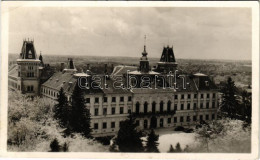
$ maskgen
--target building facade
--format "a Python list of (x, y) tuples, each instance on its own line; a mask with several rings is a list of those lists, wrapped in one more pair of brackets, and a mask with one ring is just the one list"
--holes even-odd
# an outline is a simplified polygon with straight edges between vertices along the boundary
[[(72, 92), (80, 77), (86, 77), (87, 81), (92, 79), (96, 86), (85, 89), (84, 95), (86, 107), (90, 110), (91, 118), (92, 135), (95, 137), (115, 135), (120, 127), (120, 123), (126, 119), (129, 114), (132, 114), (136, 119), (139, 129), (162, 128), (192, 125), (202, 120), (207, 121), (217, 119), (218, 99), (218, 90), (215, 84), (207, 75), (199, 73), (191, 75), (174, 75), (173, 81), (169, 79), (169, 72), (173, 73), (177, 73), (177, 65), (174, 54), (173, 49), (168, 46), (163, 48), (162, 55), (157, 67), (152, 70), (149, 64), (148, 54), (146, 50), (146, 46), (144, 46), (144, 50), (140, 59), (140, 63), (139, 67), (127, 66), (121, 66), (115, 67), (112, 75), (97, 75), (105, 78), (105, 83), (99, 84), (95, 77), (96, 75), (90, 71), (83, 73), (78, 72), (74, 64), (72, 59), (68, 59), (67, 66), (61, 65), (62, 70), (55, 73), (44, 82), (39, 85), (41, 69), (41, 60), (37, 60), (36, 52), (32, 52), (34, 56), (29, 56), (29, 52), (22, 50), (22, 55), (17, 61), (18, 69), (11, 69), (11, 75), (9, 75), (9, 84), (10, 88), (14, 89), (12, 80), (14, 72), (17, 72), (17, 79), (16, 83), (20, 85), (20, 89), (17, 85), (16, 89), (22, 90), (26, 94), (32, 95), (30, 90), (26, 90), (27, 86), (33, 85), (34, 95), (38, 92), (40, 96), (47, 99), (55, 104), (58, 97), (59, 90), (63, 88), (67, 96), (69, 101), (71, 101)], [(33, 66), (34, 73), (33, 78), (26, 75), (31, 71), (29, 66)], [(119, 76), (120, 81), (117, 81)]]

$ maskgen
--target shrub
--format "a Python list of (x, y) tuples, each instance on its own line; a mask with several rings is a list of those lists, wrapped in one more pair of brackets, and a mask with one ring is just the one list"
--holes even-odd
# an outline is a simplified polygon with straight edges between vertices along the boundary
[(184, 131), (185, 128), (181, 126), (178, 126), (173, 130), (178, 131)]

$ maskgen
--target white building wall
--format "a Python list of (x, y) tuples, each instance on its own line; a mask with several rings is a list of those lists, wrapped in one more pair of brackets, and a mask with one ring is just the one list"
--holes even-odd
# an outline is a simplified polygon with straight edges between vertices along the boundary
[[(170, 99), (171, 103), (171, 110), (174, 110), (174, 106), (177, 102), (177, 112), (173, 115), (156, 115), (157, 121), (157, 127), (160, 128), (160, 119), (163, 119), (163, 127), (172, 127), (190, 125), (194, 124), (193, 117), (194, 115), (199, 120), (201, 115), (205, 121), (212, 120), (212, 116), (213, 114), (216, 120), (217, 116), (217, 105), (218, 96), (216, 91), (212, 91), (208, 92), (201, 92), (197, 93), (187, 92), (177, 93), (175, 92), (159, 94), (161, 93), (152, 93), (147, 94), (143, 93), (137, 94), (111, 94), (105, 95), (101, 94), (89, 95), (85, 95), (85, 99), (90, 98), (90, 103), (86, 103), (86, 107), (90, 108), (91, 118), (91, 126), (93, 130), (93, 136), (103, 136), (116, 135), (120, 127), (120, 122), (126, 120), (128, 115), (128, 109), (131, 109), (132, 112), (136, 112), (136, 103), (139, 102), (140, 104), (140, 113), (144, 113), (144, 103), (147, 102), (148, 104), (147, 112), (152, 112), (152, 104), (155, 100), (156, 104), (156, 111), (159, 112), (160, 110), (160, 102), (163, 101), (164, 105), (163, 110), (167, 112), (167, 104)], [(42, 86), (41, 92), (43, 96), (50, 99), (55, 103), (57, 97), (58, 91), (44, 86)], [(146, 116), (135, 119), (139, 121), (139, 128), (144, 130), (144, 121), (147, 120), (147, 129), (149, 129), (151, 124), (151, 116)], [(103, 108), (107, 108), (107, 113), (105, 116), (103, 113)], [(95, 115), (95, 108), (98, 108), (98, 116)], [(113, 129), (110, 122), (115, 122), (115, 126)], [(112, 107), (115, 107), (115, 114), (112, 114)], [(194, 110), (194, 103), (198, 104), (197, 105), (197, 110)], [(123, 107), (123, 112), (124, 113), (120, 114), (120, 107)], [(128, 96), (132, 96), (132, 101), (128, 101)], [(112, 102), (112, 97), (116, 97), (116, 102)], [(120, 103), (120, 97), (124, 97), (124, 101)], [(215, 108), (212, 108), (212, 102), (215, 101)], [(203, 102), (203, 109), (200, 108), (200, 102)], [(190, 103), (190, 110), (187, 109), (187, 104)], [(183, 110), (181, 110), (181, 104), (185, 104)], [(99, 98), (98, 103), (95, 103), (95, 98)], [(206, 103), (209, 102), (209, 108), (206, 108)], [(187, 116), (190, 116), (190, 122), (187, 121)], [(55, 96), (51, 95), (50, 92), (55, 92)], [(206, 95), (209, 93), (210, 97), (206, 99)], [(107, 102), (104, 102), (104, 97), (107, 97)], [(103, 123), (106, 123), (106, 128), (103, 128)], [(95, 130), (95, 124), (98, 124), (98, 128)], [(204, 98), (200, 98), (201, 94), (204, 94)], [(177, 122), (173, 122), (175, 117), (177, 118)], [(197, 98), (194, 98), (194, 94), (197, 94)], [(215, 93), (215, 98), (213, 98), (213, 93)], [(175, 99), (175, 95), (177, 95), (178, 99)], [(184, 99), (180, 98), (184, 94)], [(208, 120), (206, 120), (206, 115), (208, 115)], [(181, 117), (183, 117), (183, 121), (181, 123)], [(170, 123), (168, 123), (168, 118), (170, 118)], [(188, 98), (188, 94), (190, 94), (190, 98)]]

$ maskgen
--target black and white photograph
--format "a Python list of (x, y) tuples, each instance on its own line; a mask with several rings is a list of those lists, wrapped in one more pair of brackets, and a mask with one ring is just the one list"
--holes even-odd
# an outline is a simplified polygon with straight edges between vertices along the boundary
[(6, 98), (1, 103), (1, 114), (6, 114), (6, 130), (5, 138), (1, 144), (5, 144), (6, 153), (45, 153), (56, 152), (69, 154), (74, 152), (85, 153), (95, 153), (96, 158), (106, 153), (113, 155), (119, 153), (131, 155), (136, 152), (146, 156), (153, 155), (158, 158), (164, 155), (171, 157), (178, 155), (192, 159), (194, 153), (199, 154), (215, 153), (222, 154), (243, 154), (244, 157), (258, 153), (259, 79), (259, 50), (254, 51), (257, 40), (253, 38), (254, 33), (258, 33), (253, 25), (257, 26), (255, 16), (255, 9), (260, 10), (249, 3), (244, 7), (238, 5), (232, 6), (223, 5), (215, 6), (181, 6), (172, 2), (160, 2), (153, 5), (143, 2), (128, 6), (124, 4), (108, 3), (104, 6), (94, 5), (75, 6), (65, 5), (61, 2), (56, 5), (45, 6), (17, 5), (13, 2), (2, 14), (8, 20), (1, 23), (8, 29), (3, 31), (7, 38), (5, 43), (2, 38), (2, 45), (7, 50), (2, 50), (1, 61), (7, 66), (2, 66), (1, 70), (6, 79), (1, 81), (2, 92), (1, 99)]

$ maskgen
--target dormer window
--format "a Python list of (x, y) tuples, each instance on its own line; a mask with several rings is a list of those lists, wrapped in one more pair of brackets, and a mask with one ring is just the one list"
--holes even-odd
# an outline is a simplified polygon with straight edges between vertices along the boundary
[(209, 86), (209, 82), (207, 81), (205, 81), (205, 85), (208, 86)]

